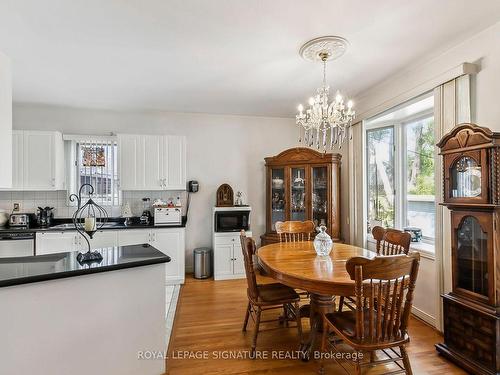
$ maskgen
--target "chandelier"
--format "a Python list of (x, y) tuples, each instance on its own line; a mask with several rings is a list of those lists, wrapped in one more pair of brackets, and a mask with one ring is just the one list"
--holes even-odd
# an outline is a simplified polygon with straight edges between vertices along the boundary
[(328, 36), (314, 39), (306, 43), (301, 47), (300, 54), (304, 59), (315, 62), (321, 62), (323, 65), (323, 79), (322, 86), (317, 89), (317, 94), (309, 99), (309, 107), (305, 110), (301, 103), (298, 107), (298, 113), (296, 116), (296, 123), (299, 128), (299, 142), (304, 144), (309, 147), (315, 147), (326, 152), (327, 148), (333, 149), (336, 145), (340, 149), (346, 138), (351, 137), (350, 130), (355, 115), (352, 99), (344, 103), (344, 98), (338, 90), (330, 103), (330, 88), (326, 81), (326, 66), (327, 62), (338, 58), (344, 54), (347, 47), (347, 41), (343, 38), (335, 36)]

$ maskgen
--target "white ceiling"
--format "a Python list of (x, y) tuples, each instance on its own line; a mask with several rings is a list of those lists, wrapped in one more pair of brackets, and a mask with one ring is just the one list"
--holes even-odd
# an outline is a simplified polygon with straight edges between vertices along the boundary
[(276, 116), (293, 116), (298, 103), (307, 99), (321, 82), (321, 67), (301, 59), (297, 50), (306, 40), (323, 35), (341, 35), (352, 43), (347, 53), (340, 59), (329, 64), (329, 83), (353, 96), (409, 65), (437, 54), (496, 22), (500, 19), (500, 0), (488, 0), (267, 0), (0, 0), (0, 50), (10, 56), (13, 62), (14, 101), (74, 106), (117, 109), (139, 109)]

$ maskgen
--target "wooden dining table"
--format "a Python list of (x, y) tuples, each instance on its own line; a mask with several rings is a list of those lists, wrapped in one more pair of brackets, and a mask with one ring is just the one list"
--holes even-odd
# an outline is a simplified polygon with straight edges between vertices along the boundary
[(375, 257), (376, 253), (366, 249), (346, 244), (335, 243), (329, 256), (318, 256), (311, 241), (303, 242), (286, 242), (270, 244), (259, 248), (257, 254), (259, 263), (269, 276), (290, 287), (307, 291), (310, 296), (310, 304), (306, 310), (310, 320), (310, 336), (304, 343), (301, 350), (309, 356), (313, 350), (322, 327), (322, 314), (335, 311), (335, 296), (353, 296), (355, 284), (347, 272), (346, 267), (347, 260), (353, 257), (362, 256), (370, 259)]

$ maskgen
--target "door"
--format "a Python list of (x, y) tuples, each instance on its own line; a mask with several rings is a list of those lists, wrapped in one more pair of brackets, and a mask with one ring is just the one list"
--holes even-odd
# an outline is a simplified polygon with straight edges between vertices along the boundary
[(312, 168), (312, 197), (311, 195), (312, 203), (312, 219), (316, 227), (322, 225), (329, 227), (328, 216), (329, 209), (328, 184), (328, 166), (318, 166)]
[(25, 190), (50, 190), (55, 189), (56, 185), (55, 176), (55, 164), (54, 143), (55, 137), (53, 132), (31, 131), (24, 131), (24, 148), (23, 177)]
[(12, 190), (22, 190), (23, 188), (24, 153), (23, 140), (23, 131), (13, 131), (12, 136)]
[(144, 163), (140, 163), (144, 165), (144, 188), (150, 190), (158, 190), (163, 188), (165, 184), (164, 180), (165, 176), (163, 172), (164, 167), (163, 158), (164, 144), (162, 136), (144, 136), (144, 152), (140, 155), (140, 159), (144, 158)]
[(271, 171), (271, 179), (270, 183), (271, 187), (271, 230), (275, 232), (275, 223), (278, 221), (286, 221), (286, 202), (285, 179), (285, 168), (272, 168)]
[(144, 162), (144, 140), (141, 136), (135, 135), (123, 134), (118, 136), (118, 152), (119, 156), (120, 186), (120, 190), (139, 190), (144, 188), (144, 173), (145, 169)]
[(222, 278), (233, 275), (233, 244), (216, 244), (216, 248), (214, 254), (214, 264), (215, 278)]
[(148, 229), (131, 229), (129, 230), (122, 230), (118, 231), (118, 242), (119, 246), (146, 244), (151, 242), (151, 231)]
[(68, 252), (77, 250), (81, 250), (78, 247), (78, 241), (75, 231), (54, 232), (50, 231), (51, 232), (36, 232), (36, 241), (35, 254), (38, 255), (50, 254), (62, 252)]
[(166, 277), (167, 283), (184, 283), (184, 265), (185, 261), (184, 246), (184, 241), (183, 230), (173, 229), (154, 229), (152, 232), (152, 240), (151, 245), (170, 257), (171, 261), (167, 263), (165, 267), (166, 271)]
[(233, 248), (233, 273), (236, 275), (245, 275), (245, 270), (243, 254), (241, 244), (238, 238), (238, 241), (234, 243)]
[(186, 190), (186, 142), (184, 136), (165, 136), (164, 139), (165, 148), (164, 146), (165, 157), (165, 168), (166, 188), (170, 190)]
[(290, 189), (290, 220), (295, 221), (305, 221), (308, 215), (306, 211), (307, 203), (307, 188), (306, 167), (294, 167), (290, 169), (290, 179), (289, 183)]

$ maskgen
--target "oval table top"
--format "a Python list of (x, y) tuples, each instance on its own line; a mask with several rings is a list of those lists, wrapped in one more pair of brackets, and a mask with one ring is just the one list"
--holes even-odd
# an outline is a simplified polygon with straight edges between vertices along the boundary
[(349, 296), (354, 295), (354, 281), (350, 279), (345, 266), (348, 259), (357, 256), (372, 258), (376, 256), (375, 252), (351, 245), (335, 243), (329, 257), (318, 257), (310, 240), (304, 242), (291, 242), (270, 244), (259, 248), (257, 254), (260, 263), (270, 276), (288, 286), (305, 290), (311, 293), (326, 295)]

